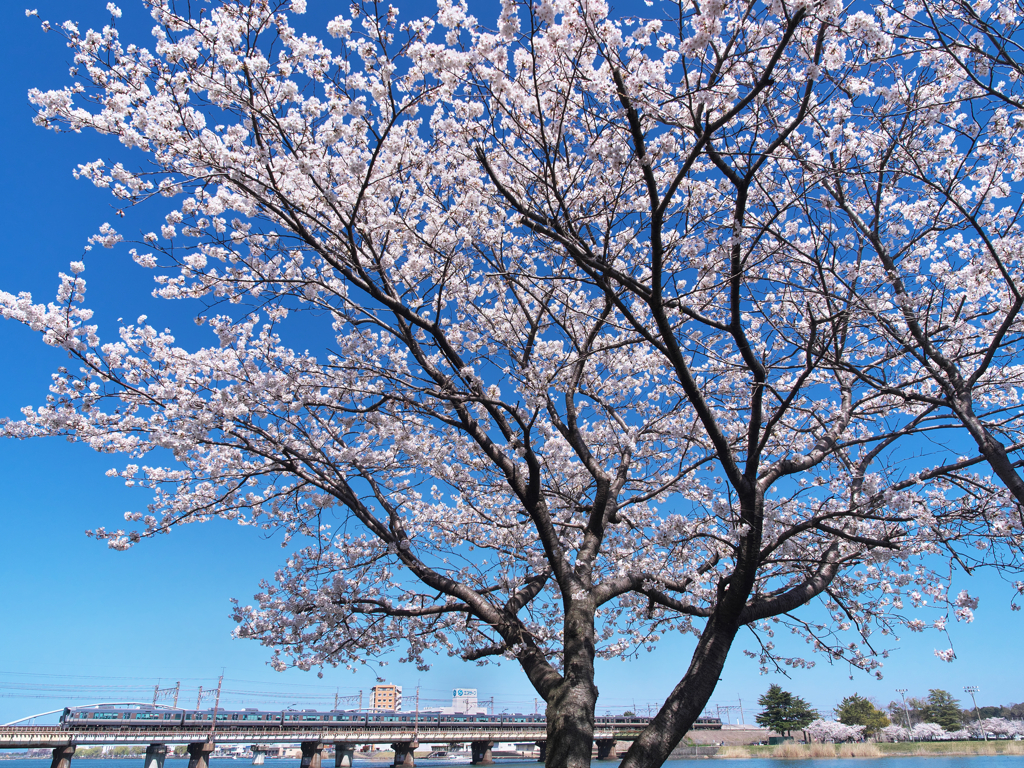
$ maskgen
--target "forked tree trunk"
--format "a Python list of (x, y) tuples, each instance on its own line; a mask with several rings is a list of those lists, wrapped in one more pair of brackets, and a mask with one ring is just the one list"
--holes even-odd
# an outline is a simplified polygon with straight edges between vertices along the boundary
[(545, 766), (549, 768), (588, 768), (591, 764), (595, 711), (598, 692), (594, 679), (595, 636), (594, 629), (594, 610), (591, 599), (584, 599), (573, 602), (566, 614), (564, 628), (564, 674), (562, 682), (555, 689), (546, 702), (548, 739)]

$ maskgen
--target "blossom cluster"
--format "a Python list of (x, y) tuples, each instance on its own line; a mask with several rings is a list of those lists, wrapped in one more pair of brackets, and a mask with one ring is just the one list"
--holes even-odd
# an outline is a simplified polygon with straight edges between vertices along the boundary
[[(85, 301), (85, 262), (74, 262), (51, 303), (0, 292), (0, 316), (28, 325), (76, 361), (55, 374), (47, 401), (0, 426), (6, 436), (63, 435), (124, 459), (109, 474), (153, 492), (150, 508), (93, 534), (117, 549), (214, 517), (281, 531), (290, 556), (250, 604), (236, 605), (238, 633), (274, 647), (278, 666), (358, 665), (400, 648), (408, 662), (426, 666), (430, 653), (519, 662), (542, 691), (570, 665), (652, 649), (666, 633), (691, 633), (710, 643), (721, 627), (752, 627), (761, 665), (809, 666), (812, 652), (875, 672), (900, 633), (972, 621), (978, 601), (953, 585), (952, 565), (1015, 568), (1024, 533), (1016, 505), (1024, 496), (1014, 457), (1024, 423), (1022, 224), (1024, 122), (1014, 84), (993, 94), (920, 27), (929, 19), (920, 3), (852, 10), (835, 1), (660, 3), (647, 20), (615, 15), (604, 2), (504, 2), (491, 27), (471, 16), (465, 3), (440, 1), (437, 15), (404, 21), (395, 9), (358, 5), (330, 21), (322, 38), (296, 29), (305, 1), (225, 0), (194, 16), (172, 0), (146, 0), (155, 23), (151, 44), (123, 43), (116, 25), (83, 32), (71, 21), (58, 28), (75, 56), (76, 83), (30, 93), (39, 126), (116, 136), (123, 161), (82, 163), (76, 173), (126, 206), (160, 206), (162, 222), (127, 251), (134, 264), (154, 272), (154, 293), (201, 327), (180, 339), (140, 318), (103, 338)], [(806, 640), (808, 655), (784, 656), (775, 646), (780, 629)], [(125, 236), (104, 223), (90, 242), (120, 251)], [(857, 737), (819, 720), (821, 738)], [(969, 435), (979, 454), (953, 451)], [(805, 615), (798, 609), (815, 599), (824, 610)]]
[(821, 719), (817, 719), (808, 725), (805, 730), (810, 738), (815, 741), (840, 743), (845, 742), (859, 741), (863, 740), (864, 732), (866, 727), (861, 725), (847, 725), (837, 721)]

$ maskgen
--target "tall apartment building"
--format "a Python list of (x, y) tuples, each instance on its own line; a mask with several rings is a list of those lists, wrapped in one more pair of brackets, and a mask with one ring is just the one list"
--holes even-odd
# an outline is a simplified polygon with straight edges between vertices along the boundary
[(371, 691), (370, 708), (376, 710), (401, 711), (402, 707), (402, 687), (391, 684), (380, 684), (372, 687)]

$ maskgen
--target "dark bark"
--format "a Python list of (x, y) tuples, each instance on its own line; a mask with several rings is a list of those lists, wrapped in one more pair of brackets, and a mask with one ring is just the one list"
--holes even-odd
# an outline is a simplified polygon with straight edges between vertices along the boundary
[(741, 619), (756, 578), (763, 532), (764, 497), (754, 481), (746, 476), (747, 485), (740, 493), (740, 519), (748, 528), (736, 549), (736, 566), (730, 575), (719, 582), (717, 605), (707, 621), (686, 673), (673, 690), (653, 720), (633, 743), (620, 768), (657, 768), (663, 764), (703, 710), (715, 688), (732, 644), (741, 625)]
[(663, 706), (648, 726), (632, 744), (620, 768), (656, 768), (662, 765), (701, 713), (714, 691), (739, 625), (725, 622), (717, 615), (708, 620), (686, 674), (673, 690)]
[(545, 765), (549, 768), (588, 768), (591, 764), (595, 710), (598, 692), (594, 679), (595, 642), (593, 601), (588, 597), (570, 603), (566, 613), (564, 628), (564, 679), (555, 688), (546, 702), (548, 740)]
[(972, 436), (989, 465), (1020, 505), (1024, 508), (1024, 482), (1008, 453), (1004, 444), (994, 437), (982, 420), (976, 416), (969, 401), (965, 403), (966, 397), (951, 398), (953, 411)]

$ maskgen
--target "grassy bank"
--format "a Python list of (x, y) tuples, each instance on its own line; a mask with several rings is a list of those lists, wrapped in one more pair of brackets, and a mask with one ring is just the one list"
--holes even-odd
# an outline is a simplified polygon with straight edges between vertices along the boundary
[(823, 744), (804, 744), (786, 743), (776, 746), (726, 746), (719, 749), (717, 758), (774, 758), (793, 759), (903, 756), (964, 755), (1024, 755), (1024, 742), (1004, 741), (985, 742), (942, 742), (886, 743)]

